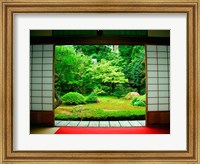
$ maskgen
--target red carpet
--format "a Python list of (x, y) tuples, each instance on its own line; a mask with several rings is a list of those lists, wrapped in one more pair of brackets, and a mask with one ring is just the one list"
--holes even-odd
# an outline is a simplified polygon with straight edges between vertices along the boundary
[(165, 127), (164, 128), (158, 127), (144, 127), (120, 128), (90, 128), (72, 127), (61, 127), (54, 133), (57, 134), (170, 134), (170, 129)]

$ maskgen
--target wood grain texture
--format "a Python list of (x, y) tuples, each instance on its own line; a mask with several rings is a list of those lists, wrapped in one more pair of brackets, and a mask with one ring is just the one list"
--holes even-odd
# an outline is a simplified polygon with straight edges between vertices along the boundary
[[(1, 13), (0, 38), (1, 36), (0, 47), (1, 54), (0, 59), (0, 89), (1, 94), (0, 107), (1, 116), (0, 114), (1, 126), (0, 136), (1, 163), (82, 163), (154, 163), (183, 163), (200, 163), (200, 158), (198, 155), (200, 152), (200, 134), (199, 121), (200, 117), (199, 102), (200, 84), (199, 80), (200, 64), (200, 45), (199, 43), (200, 33), (198, 29), (200, 29), (199, 21), (200, 13), (200, 0), (138, 0), (140, 1), (126, 0), (123, 1), (115, 0), (108, 1), (104, 0), (94, 0), (96, 1), (84, 0), (31, 0), (27, 1), (23, 0), (3, 0), (0, 2), (1, 10), (0, 8)], [(168, 13), (186, 13), (188, 17), (187, 28), (188, 26), (187, 37), (187, 69), (187, 91), (188, 95), (187, 100), (187, 113), (188, 117), (187, 121), (187, 130), (188, 151), (106, 151), (84, 151), (82, 152), (74, 151), (13, 151), (12, 147), (13, 145), (13, 97), (12, 99), (13, 87), (12, 83), (13, 81), (13, 50), (13, 35), (12, 31), (13, 27), (13, 13), (81, 13), (87, 13)]]

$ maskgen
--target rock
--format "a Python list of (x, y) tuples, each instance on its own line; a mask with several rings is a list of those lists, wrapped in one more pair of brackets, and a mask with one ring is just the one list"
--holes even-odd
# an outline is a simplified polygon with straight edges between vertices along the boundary
[(100, 101), (97, 97), (96, 102), (96, 103), (100, 103)]
[(128, 100), (131, 100), (135, 97), (140, 96), (140, 94), (136, 92), (130, 92), (124, 97)]

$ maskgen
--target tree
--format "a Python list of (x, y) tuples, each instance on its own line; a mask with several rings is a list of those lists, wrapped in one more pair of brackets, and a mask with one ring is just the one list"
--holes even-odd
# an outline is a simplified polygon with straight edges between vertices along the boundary
[(84, 92), (87, 87), (87, 77), (85, 77), (85, 73), (88, 67), (92, 64), (91, 57), (86, 56), (82, 54), (76, 54), (76, 53), (72, 46), (56, 46), (55, 69), (55, 73), (58, 74), (60, 80), (55, 84), (55, 87), (56, 89), (59, 93), (59, 95), (63, 95), (68, 92), (71, 91), (82, 93), (84, 93)]
[[(128, 77), (129, 75), (130, 79), (130, 83), (132, 83), (133, 87), (137, 88), (139, 93), (142, 94), (145, 94), (145, 63), (145, 59), (144, 46), (135, 46), (133, 47), (132, 56), (132, 60), (128, 67), (129, 71)], [(141, 92), (142, 90), (142, 93)]]
[(101, 59), (101, 61), (93, 65), (94, 66), (88, 69), (88, 74), (90, 74), (92, 83), (105, 85), (109, 87), (110, 89), (110, 93), (113, 93), (115, 85), (118, 84), (128, 83), (128, 79), (126, 79), (124, 74), (121, 69), (121, 67), (112, 65), (112, 61), (108, 61), (104, 59)]
[(120, 56), (122, 56), (124, 60), (125, 64), (126, 63), (124, 68), (123, 71), (126, 76), (129, 80), (130, 85), (134, 88), (138, 88), (137, 89), (140, 94), (141, 90), (143, 95), (145, 92), (145, 55), (144, 46), (140, 46), (136, 45), (134, 46), (120, 45), (119, 48)]
[(102, 59), (106, 59), (107, 55), (107, 54), (111, 52), (111, 47), (107, 45), (77, 45), (73, 47), (75, 48), (73, 49), (75, 49), (77, 53), (81, 53), (87, 56), (91, 56), (93, 58), (98, 60), (96, 61), (100, 61)]

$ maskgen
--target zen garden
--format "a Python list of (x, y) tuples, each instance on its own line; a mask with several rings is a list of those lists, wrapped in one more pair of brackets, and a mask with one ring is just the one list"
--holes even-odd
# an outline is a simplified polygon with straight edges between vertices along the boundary
[(55, 46), (55, 61), (54, 65), (55, 69), (55, 97), (54, 101), (55, 115), (55, 120), (78, 120), (80, 121), (85, 120), (89, 121), (94, 120), (144, 120), (146, 111), (146, 87), (145, 64), (145, 50), (144, 46), (133, 45), (135, 46), (127, 45), (69, 45), (65, 46)]

